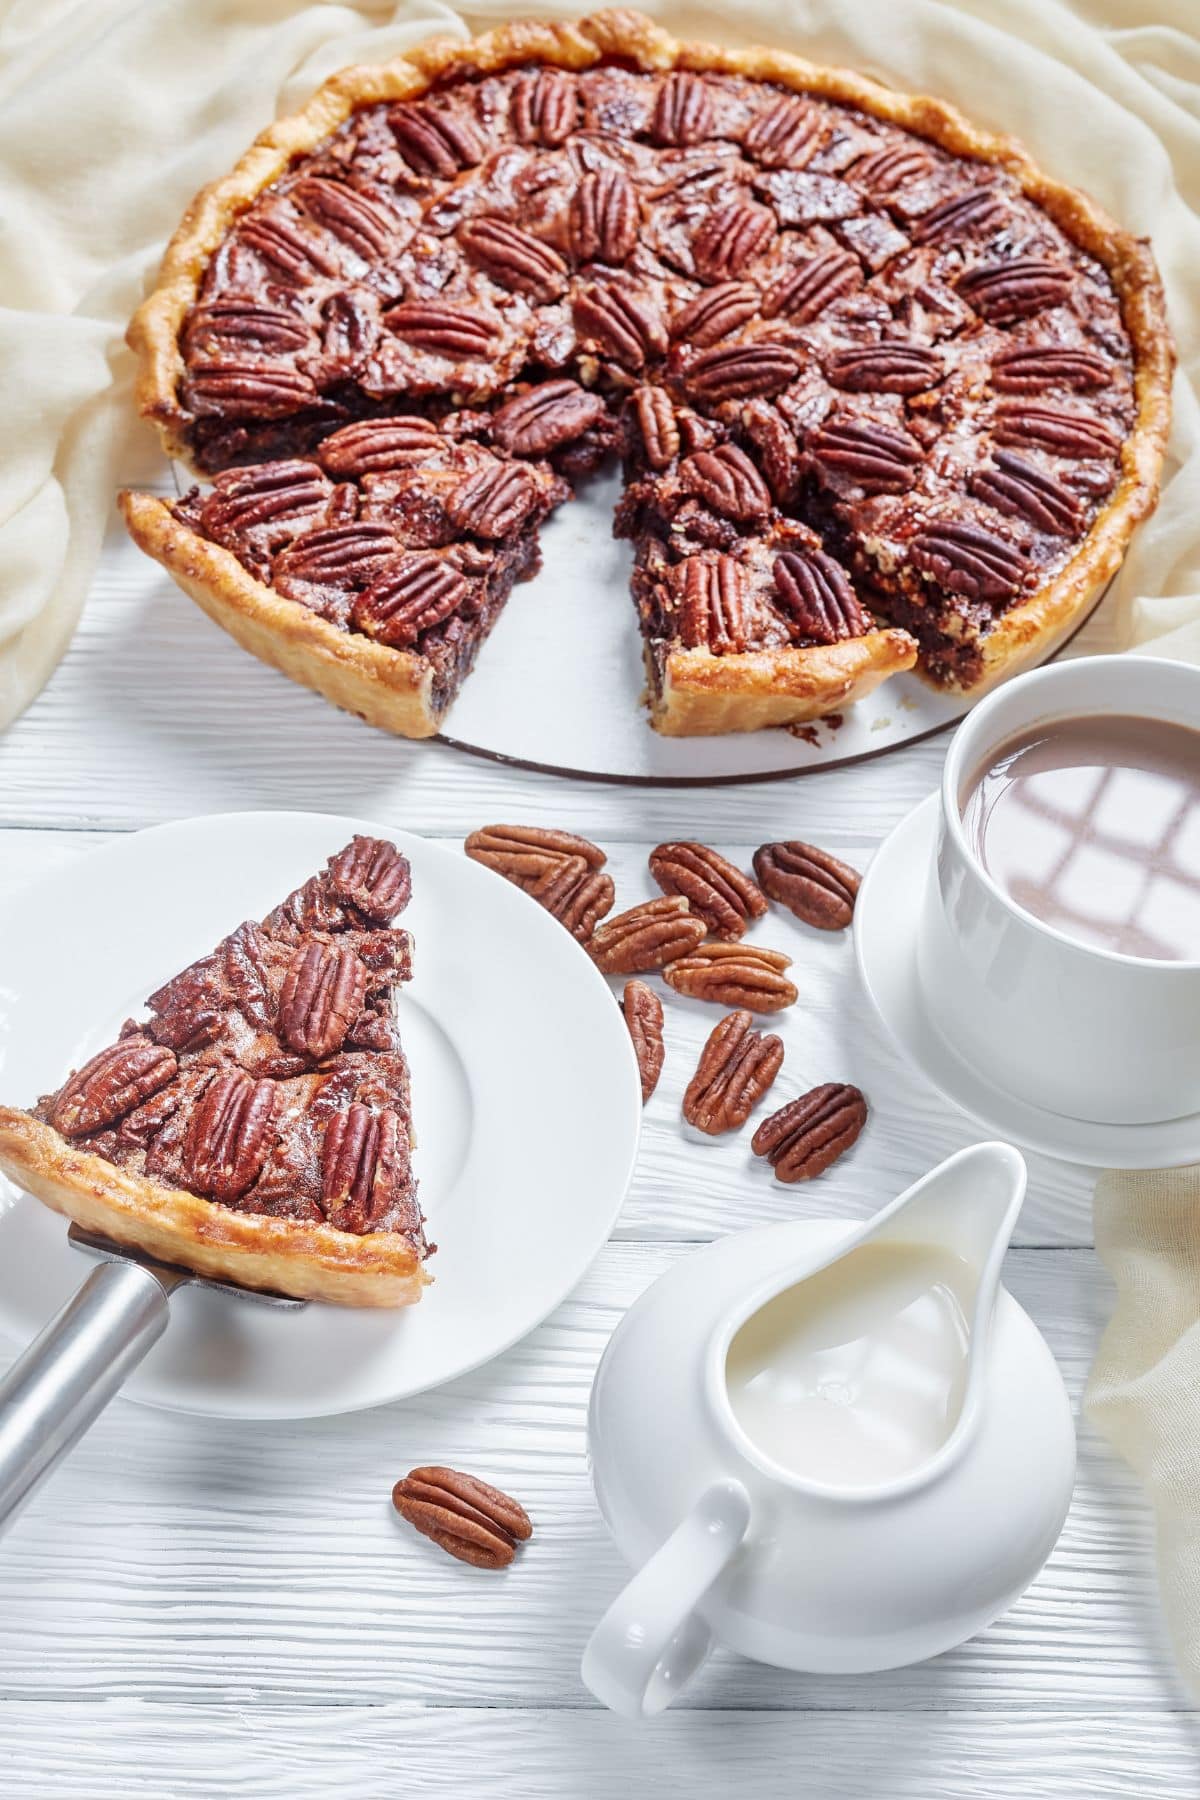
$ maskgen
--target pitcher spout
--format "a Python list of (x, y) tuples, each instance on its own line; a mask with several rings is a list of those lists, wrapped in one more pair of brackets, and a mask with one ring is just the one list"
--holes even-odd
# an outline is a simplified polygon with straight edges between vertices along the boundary
[(902, 1194), (875, 1219), (870, 1236), (876, 1241), (938, 1243), (972, 1267), (981, 1281), (998, 1268), (1009, 1243), (1024, 1199), (1028, 1174), (1022, 1154), (1008, 1143), (996, 1141), (969, 1146), (944, 1161)]

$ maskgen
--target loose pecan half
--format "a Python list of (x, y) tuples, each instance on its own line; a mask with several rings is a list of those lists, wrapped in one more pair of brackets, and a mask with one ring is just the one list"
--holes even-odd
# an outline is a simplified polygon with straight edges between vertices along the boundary
[(599, 927), (587, 948), (598, 966), (605, 974), (634, 974), (658, 969), (689, 952), (702, 942), (706, 929), (703, 921), (690, 913), (687, 900), (678, 895), (659, 898), (630, 908)]
[(568, 218), (568, 232), (572, 253), (578, 263), (601, 262), (618, 265), (625, 261), (636, 244), (639, 220), (639, 203), (632, 183), (624, 172), (614, 167), (605, 167), (585, 173), (572, 197)]
[(752, 1151), (770, 1161), (778, 1181), (791, 1183), (808, 1180), (822, 1173), (856, 1141), (866, 1122), (867, 1104), (859, 1088), (847, 1084), (829, 1083), (816, 1087), (775, 1112), (758, 1127), (752, 1140)]
[(1034, 345), (999, 351), (993, 359), (991, 373), (992, 385), (1000, 392), (1035, 393), (1057, 386), (1072, 388), (1095, 388), (1108, 385), (1111, 379), (1111, 367), (1102, 356), (1080, 348), (1060, 348)]
[(801, 369), (800, 357), (784, 344), (761, 340), (719, 346), (704, 351), (688, 365), (685, 375), (686, 388), (694, 397), (713, 403), (728, 399), (747, 399), (751, 397), (778, 394), (795, 380)]
[(167, 1085), (177, 1073), (177, 1059), (172, 1051), (137, 1032), (100, 1051), (70, 1077), (58, 1095), (51, 1114), (51, 1124), (65, 1136), (73, 1138), (90, 1134), (113, 1122)]
[(606, 281), (586, 284), (577, 291), (573, 303), (573, 313), (577, 330), (628, 369), (640, 371), (649, 356), (664, 353), (669, 345), (662, 313), (650, 299), (633, 295), (622, 284)]
[(857, 289), (862, 284), (862, 268), (857, 258), (849, 251), (831, 250), (797, 263), (766, 293), (762, 303), (764, 317), (786, 316), (800, 323), (810, 323), (837, 299)]
[(347, 183), (317, 176), (305, 176), (291, 188), (289, 197), (299, 204), (311, 218), (365, 261), (381, 260), (386, 256), (395, 232), (396, 220), (383, 206)]
[(386, 1216), (398, 1195), (408, 1187), (411, 1174), (410, 1143), (406, 1127), (393, 1109), (373, 1110), (364, 1103), (356, 1102), (332, 1117), (326, 1127), (321, 1150), (322, 1188), (320, 1205), (329, 1225), (362, 1236)]
[(1023, 586), (1031, 567), (1022, 551), (1002, 537), (979, 526), (951, 519), (931, 522), (911, 539), (910, 554), (914, 566), (949, 591), (977, 600), (1004, 602)]
[(184, 1147), (184, 1161), (190, 1189), (227, 1204), (243, 1196), (258, 1178), (271, 1144), (276, 1104), (276, 1087), (269, 1079), (255, 1080), (239, 1069), (218, 1072), (205, 1088), (193, 1116)]
[(525, 1510), (514, 1499), (478, 1479), (443, 1466), (423, 1466), (414, 1469), (392, 1489), (393, 1506), (404, 1520), (455, 1558), (478, 1567), (503, 1568), (512, 1563), (518, 1543), (530, 1539), (533, 1527)]
[(484, 144), (475, 126), (460, 112), (417, 102), (396, 104), (388, 113), (388, 121), (404, 159), (417, 174), (452, 179), (461, 169), (479, 164), (484, 154)]
[(703, 450), (685, 458), (679, 467), (679, 478), (685, 488), (722, 516), (740, 522), (766, 518), (771, 509), (771, 496), (764, 479), (744, 451), (732, 444), (722, 444), (711, 450)]
[(890, 341), (874, 345), (860, 346), (841, 351), (834, 355), (827, 367), (828, 378), (834, 386), (850, 391), (888, 392), (909, 395), (927, 390), (942, 377), (941, 359), (935, 351), (916, 345)]
[(469, 596), (470, 586), (460, 571), (434, 554), (408, 553), (389, 565), (354, 601), (350, 618), (356, 629), (393, 648), (411, 648), (425, 632), (456, 614)]
[(279, 1036), (290, 1048), (318, 1062), (337, 1051), (362, 1010), (368, 978), (364, 964), (352, 948), (308, 938), (294, 953), (281, 987), (278, 1020)]
[(707, 82), (698, 74), (683, 69), (669, 74), (660, 84), (651, 125), (651, 136), (656, 143), (666, 146), (690, 146), (712, 135), (714, 121), (712, 102)]
[(514, 132), (519, 141), (557, 147), (563, 143), (575, 127), (578, 114), (578, 90), (576, 77), (569, 72), (551, 67), (545, 67), (520, 76), (513, 89), (510, 116)]
[(779, 951), (745, 943), (729, 944), (709, 942), (674, 960), (663, 972), (663, 977), (674, 990), (691, 998), (762, 1013), (775, 1012), (795, 1003), (799, 992), (783, 972), (791, 965), (791, 959)]
[(771, 899), (787, 907), (797, 917), (811, 926), (830, 931), (844, 929), (851, 921), (861, 878), (854, 868), (811, 844), (796, 839), (765, 844), (755, 852), (753, 862), (760, 886)]
[(675, 314), (670, 321), (670, 335), (673, 340), (703, 348), (718, 342), (740, 330), (757, 315), (759, 307), (759, 291), (750, 283), (729, 281), (701, 291)]
[(1026, 258), (1007, 262), (983, 264), (967, 272), (957, 282), (957, 291), (977, 312), (992, 323), (1009, 323), (1060, 304), (1069, 298), (1074, 282), (1073, 272), (1067, 266), (1042, 259)]
[(1120, 447), (1117, 437), (1104, 423), (1087, 415), (1049, 406), (1017, 402), (1003, 402), (997, 409), (993, 430), (998, 443), (1039, 448), (1069, 459), (1107, 458), (1115, 456)]
[(773, 573), (779, 600), (791, 617), (799, 635), (815, 642), (829, 644), (863, 635), (870, 629), (870, 622), (855, 594), (845, 570), (825, 552), (812, 549), (783, 552), (774, 562)]
[(764, 1035), (753, 1029), (753, 1014), (743, 1009), (731, 1012), (716, 1025), (703, 1048), (696, 1072), (683, 1097), (682, 1112), (688, 1123), (709, 1135), (718, 1135), (741, 1127), (775, 1080), (784, 1059), (783, 1041), (774, 1034)]
[(602, 868), (607, 859), (603, 851), (587, 839), (568, 832), (518, 825), (489, 825), (470, 834), (464, 844), (465, 854), (530, 892), (553, 867), (566, 860), (580, 858), (592, 870)]
[(718, 656), (741, 652), (749, 647), (751, 607), (744, 570), (734, 557), (719, 553), (702, 553), (686, 558), (675, 573), (677, 597), (677, 627), (680, 641), (688, 649), (706, 649)]
[(585, 389), (574, 381), (565, 379), (546, 382), (507, 402), (494, 413), (492, 424), (494, 439), (511, 454), (543, 456), (574, 441), (606, 417), (606, 407), (600, 396)]
[(438, 355), (476, 360), (488, 358), (496, 332), (493, 322), (480, 312), (467, 306), (439, 302), (413, 301), (393, 306), (384, 315), (384, 323), (393, 333), (414, 346)]
[(991, 465), (975, 472), (968, 482), (970, 491), (1007, 515), (1021, 518), (1049, 534), (1069, 536), (1078, 530), (1084, 516), (1081, 500), (1055, 476), (1007, 450), (997, 450)]
[(826, 422), (812, 439), (809, 448), (814, 463), (823, 473), (849, 477), (867, 493), (902, 490), (910, 485), (924, 456), (920, 445), (906, 433), (867, 419), (835, 418)]
[(415, 415), (357, 421), (334, 432), (319, 445), (315, 453), (323, 468), (338, 476), (359, 478), (368, 474), (391, 472), (424, 463), (446, 451), (446, 441), (431, 422)]
[(653, 878), (665, 894), (682, 894), (714, 937), (728, 942), (741, 938), (750, 922), (765, 915), (768, 903), (756, 883), (717, 851), (696, 841), (671, 841), (659, 845), (650, 853), (649, 866)]
[(328, 863), (329, 882), (338, 897), (356, 908), (375, 924), (389, 924), (406, 906), (411, 894), (411, 874), (409, 862), (394, 845), (386, 840), (358, 835)]
[(458, 240), (470, 258), (501, 286), (526, 295), (536, 301), (549, 302), (561, 294), (566, 284), (568, 270), (564, 259), (549, 245), (513, 224), (498, 218), (481, 217), (466, 221), (459, 231)]
[(645, 983), (637, 979), (626, 982), (621, 1003), (622, 1011), (633, 1045), (638, 1064), (643, 1105), (647, 1102), (657, 1087), (665, 1056), (663, 1007), (658, 995)]
[(776, 216), (768, 208), (750, 200), (733, 200), (717, 207), (705, 216), (692, 241), (693, 260), (697, 272), (705, 281), (714, 282), (737, 278), (767, 247), (777, 232)]
[(872, 194), (889, 194), (904, 182), (927, 174), (932, 167), (932, 160), (928, 153), (914, 145), (897, 145), (872, 152), (856, 160), (850, 170), (850, 178)]
[(919, 243), (936, 243), (956, 239), (964, 232), (995, 228), (1008, 213), (1006, 198), (996, 188), (978, 187), (952, 196), (924, 213), (911, 227), (912, 238)]
[(801, 168), (813, 156), (823, 130), (819, 115), (796, 96), (787, 95), (780, 98), (755, 116), (743, 138), (743, 150), (765, 168)]
[(667, 468), (679, 452), (681, 439), (674, 408), (666, 392), (660, 386), (640, 386), (633, 395), (633, 408), (645, 460), (652, 470), (661, 471)]
[(447, 501), (445, 507), (447, 517), (461, 530), (486, 539), (500, 539), (520, 530), (538, 505), (538, 490), (533, 478), (526, 467), (495, 462), (486, 464), (467, 476)]
[(531, 896), (564, 925), (577, 941), (587, 944), (599, 922), (610, 912), (615, 899), (615, 887), (611, 877), (592, 868), (581, 855), (556, 860), (528, 889)]
[(315, 403), (318, 397), (315, 385), (307, 375), (282, 365), (269, 365), (231, 358), (208, 363), (191, 370), (186, 379), (186, 400), (196, 413), (218, 412), (227, 419), (267, 419), (289, 415)]

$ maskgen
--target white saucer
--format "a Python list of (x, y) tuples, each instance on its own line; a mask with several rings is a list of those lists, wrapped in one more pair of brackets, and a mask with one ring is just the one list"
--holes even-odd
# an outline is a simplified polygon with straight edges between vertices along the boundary
[(916, 960), (917, 923), (936, 842), (939, 795), (930, 795), (892, 831), (871, 862), (856, 902), (854, 932), (858, 968), (869, 996), (898, 1048), (945, 1097), (986, 1126), (993, 1134), (1021, 1146), (1079, 1164), (1103, 1168), (1157, 1169), (1200, 1161), (1200, 1113), (1163, 1123), (1118, 1125), (1078, 1120), (1048, 1111), (1003, 1092), (960, 1058), (926, 1017), (918, 982)]
[[(641, 1108), (636, 1062), (620, 1012), (605, 979), (560, 925), (513, 886), (460, 854), (378, 824), (316, 813), (253, 813), (189, 819), (119, 839), (16, 895), (0, 911), (0, 1093), (8, 1103), (28, 1105), (108, 1040), (160, 982), (209, 949), (244, 918), (260, 917), (358, 831), (393, 839), (412, 863), (413, 898), (401, 921), (415, 936), (415, 974), (398, 1001), (403, 1041), (411, 1063), (420, 1197), (436, 1252), (429, 1265), (435, 1281), (418, 1305), (391, 1313), (322, 1306), (279, 1312), (209, 1291), (185, 1290), (172, 1301), (170, 1329), (123, 1390), (132, 1398), (181, 1411), (240, 1418), (305, 1417), (355, 1410), (419, 1393), (492, 1359), (543, 1320), (573, 1288), (606, 1240), (619, 1211), (636, 1154)], [(66, 1221), (0, 1180), (0, 1331), (16, 1344), (26, 1344), (86, 1277), (90, 1263), (66, 1243)]]

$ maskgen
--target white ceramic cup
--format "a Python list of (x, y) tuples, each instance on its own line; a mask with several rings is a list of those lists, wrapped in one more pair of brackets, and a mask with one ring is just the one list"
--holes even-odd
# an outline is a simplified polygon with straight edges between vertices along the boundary
[(1127, 655), (1080, 659), (1043, 667), (996, 689), (970, 713), (951, 741), (944, 768), (936, 854), (923, 904), (918, 941), (918, 969), (927, 1015), (949, 1046), (997, 1086), (1025, 1101), (1074, 1118), (1113, 1123), (1146, 1123), (1182, 1117), (1200, 1109), (1200, 962), (1154, 962), (1083, 944), (1030, 914), (1007, 896), (978, 863), (964, 829), (961, 811), (973, 780), (1011, 736), (1053, 719), (1098, 714), (1135, 715), (1200, 728), (1200, 669), (1164, 659)]

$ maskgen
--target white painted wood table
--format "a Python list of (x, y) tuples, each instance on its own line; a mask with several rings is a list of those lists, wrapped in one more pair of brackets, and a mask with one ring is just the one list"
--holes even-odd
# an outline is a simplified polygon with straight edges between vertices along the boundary
[[(770, 939), (795, 955), (802, 1000), (784, 1019), (787, 1086), (850, 1077), (868, 1092), (873, 1118), (853, 1157), (809, 1190), (779, 1187), (739, 1141), (696, 1144), (680, 1132), (678, 1102), (712, 1012), (671, 1000), (667, 1073), (647, 1113), (639, 1166), (615, 1235), (577, 1291), (547, 1323), (494, 1365), (415, 1402), (314, 1424), (222, 1425), (115, 1404), (0, 1546), (0, 1791), (19, 1800), (148, 1796), (562, 1796), (813, 1796), (813, 1800), (1193, 1796), (1200, 1785), (1197, 1719), (1172, 1671), (1158, 1619), (1147, 1513), (1134, 1481), (1081, 1421), (1079, 1482), (1065, 1532), (1045, 1572), (1017, 1607), (976, 1641), (925, 1666), (866, 1678), (802, 1678), (718, 1654), (669, 1716), (636, 1729), (596, 1709), (577, 1677), (582, 1642), (624, 1576), (593, 1503), (584, 1460), (585, 1405), (594, 1364), (621, 1313), (652, 1279), (701, 1240), (801, 1211), (863, 1217), (937, 1159), (983, 1134), (896, 1060), (857, 990), (850, 943), (772, 921)], [(114, 536), (76, 642), (47, 692), (0, 743), (0, 894), (50, 869), (69, 882), (76, 857), (106, 835), (197, 812), (278, 807), (341, 810), (455, 841), (484, 821), (511, 820), (576, 827), (607, 847), (623, 904), (650, 894), (646, 852), (665, 836), (702, 836), (745, 861), (769, 837), (803, 835), (858, 863), (937, 781), (944, 739), (865, 765), (782, 784), (677, 792), (561, 782), (372, 733), (250, 660)], [(1033, 1155), (1030, 1192), (1005, 1277), (1046, 1334), (1077, 1398), (1111, 1295), (1091, 1246), (1089, 1174)], [(421, 1461), (444, 1461), (490, 1476), (525, 1500), (538, 1526), (535, 1544), (499, 1578), (455, 1564), (399, 1525), (388, 1502), (392, 1481)]]

